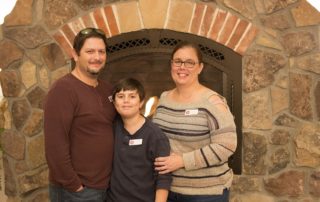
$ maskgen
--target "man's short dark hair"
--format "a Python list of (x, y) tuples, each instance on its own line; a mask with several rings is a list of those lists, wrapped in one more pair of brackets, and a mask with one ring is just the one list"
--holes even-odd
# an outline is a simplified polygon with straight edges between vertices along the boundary
[(74, 49), (78, 56), (79, 54), (80, 56), (80, 51), (84, 44), (86, 40), (86, 39), (91, 38), (98, 38), (102, 39), (105, 45), (105, 46), (107, 50), (107, 39), (105, 33), (100, 29), (94, 28), (88, 27), (90, 28), (86, 28), (78, 32), (79, 33), (75, 36), (73, 46)]

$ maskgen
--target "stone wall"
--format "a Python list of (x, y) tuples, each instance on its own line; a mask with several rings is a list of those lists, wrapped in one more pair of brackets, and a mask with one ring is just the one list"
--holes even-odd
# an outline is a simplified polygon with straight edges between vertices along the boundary
[(319, 201), (320, 197), (320, 74), (319, 31), (320, 14), (304, 0), (190, 0), (94, 0), (88, 1), (72, 0), (18, 0), (16, 7), (0, 28), (0, 78), (6, 105), (0, 117), (6, 130), (1, 136), (1, 143), (4, 151), (3, 162), (5, 173), (5, 192), (11, 201), (47, 201), (47, 170), (43, 149), (43, 118), (42, 103), (48, 89), (55, 80), (70, 71), (69, 57), (70, 44), (77, 30), (87, 26), (99, 26), (111, 37), (118, 34), (149, 28), (160, 28), (192, 33), (196, 35), (205, 37), (225, 45), (243, 56), (243, 175), (236, 176), (231, 190), (233, 202), (287, 202), (291, 201), (304, 202)]

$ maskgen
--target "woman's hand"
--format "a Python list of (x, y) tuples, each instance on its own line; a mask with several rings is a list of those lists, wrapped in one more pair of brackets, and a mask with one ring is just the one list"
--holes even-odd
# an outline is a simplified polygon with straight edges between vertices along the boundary
[(182, 156), (178, 155), (174, 153), (171, 153), (170, 156), (164, 157), (160, 157), (156, 158), (154, 163), (155, 167), (155, 170), (159, 172), (159, 174), (165, 174), (179, 169), (184, 167), (183, 159)]

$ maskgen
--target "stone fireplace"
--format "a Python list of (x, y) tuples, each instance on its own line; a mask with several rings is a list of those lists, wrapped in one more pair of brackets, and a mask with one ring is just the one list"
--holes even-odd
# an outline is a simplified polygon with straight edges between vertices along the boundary
[(94, 0), (90, 1), (76, 0), (18, 0), (17, 5), (0, 29), (0, 69), (0, 80), (5, 98), (0, 107), (0, 128), (6, 129), (1, 134), (1, 144), (5, 177), (5, 192), (11, 201), (48, 201), (47, 178), (48, 173), (43, 151), (43, 117), (42, 104), (44, 96), (54, 81), (70, 71), (70, 52), (73, 38), (80, 29), (91, 26), (103, 29), (109, 37), (109, 61), (102, 78), (114, 82), (125, 75), (137, 77), (144, 83), (150, 96), (159, 94), (164, 90), (172, 87), (167, 63), (171, 46), (178, 40), (185, 39), (197, 42), (205, 55), (206, 68), (200, 77), (203, 83), (226, 96), (233, 109), (238, 128), (239, 140), (238, 155), (241, 159), (235, 162), (237, 172), (231, 191), (231, 202), (267, 201), (283, 202), (296, 201), (310, 202), (319, 200), (320, 196), (320, 103), (320, 77), (319, 30), (320, 14), (304, 0), (135, 0)]

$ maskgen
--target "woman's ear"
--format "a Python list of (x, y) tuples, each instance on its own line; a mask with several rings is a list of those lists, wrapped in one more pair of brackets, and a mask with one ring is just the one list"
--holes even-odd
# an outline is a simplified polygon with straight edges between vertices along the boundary
[(202, 61), (199, 65), (199, 69), (198, 74), (200, 74), (202, 72), (204, 65)]

